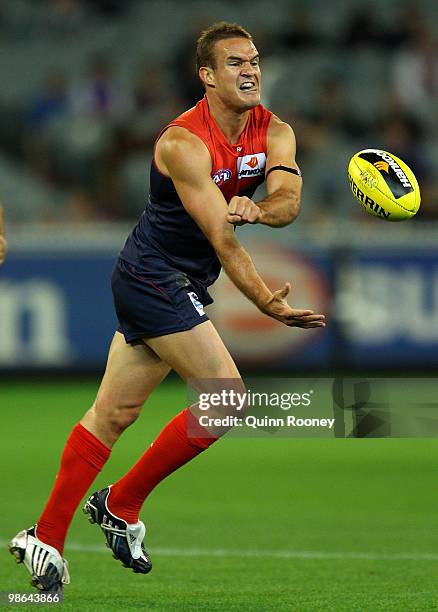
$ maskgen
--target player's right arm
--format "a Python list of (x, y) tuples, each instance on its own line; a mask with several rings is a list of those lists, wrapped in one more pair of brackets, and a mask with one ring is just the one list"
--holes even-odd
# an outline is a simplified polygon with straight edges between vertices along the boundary
[(3, 208), (0, 204), (0, 265), (5, 260), (7, 249), (7, 243), (5, 233), (3, 213)]
[(292, 308), (287, 302), (286, 298), (290, 290), (290, 284), (286, 283), (281, 290), (271, 292), (258, 273), (249, 255), (236, 238), (233, 226), (227, 222), (228, 207), (224, 196), (211, 178), (211, 158), (206, 146), (197, 136), (180, 127), (170, 127), (159, 140), (156, 147), (155, 158), (157, 165), (161, 172), (170, 177), (185, 208), (195, 221), (213, 246), (222, 265), (232, 282), (264, 313), (290, 326), (307, 328), (324, 326), (324, 315), (316, 315), (310, 310)]

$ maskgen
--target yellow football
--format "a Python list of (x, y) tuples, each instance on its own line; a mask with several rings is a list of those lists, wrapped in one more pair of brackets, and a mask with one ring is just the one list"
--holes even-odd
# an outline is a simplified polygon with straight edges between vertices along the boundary
[(411, 169), (401, 160), (392, 154), (378, 149), (365, 149), (355, 154), (350, 161), (348, 168), (348, 176), (352, 192), (357, 200), (369, 214), (388, 221), (400, 221), (412, 218), (417, 213), (421, 200), (419, 187), (415, 176)]

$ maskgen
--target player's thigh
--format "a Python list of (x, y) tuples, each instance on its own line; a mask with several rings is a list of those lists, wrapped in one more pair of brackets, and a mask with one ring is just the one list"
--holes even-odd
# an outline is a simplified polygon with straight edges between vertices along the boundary
[[(220, 402), (214, 402), (208, 409), (208, 416), (212, 418), (223, 417), (230, 415), (242, 416), (248, 407), (241, 405), (239, 410), (230, 398), (244, 395), (245, 388), (236, 365), (211, 321), (207, 321), (189, 330), (155, 338), (146, 339), (145, 342), (184, 379), (188, 381), (193, 399), (203, 393), (205, 402), (210, 397), (223, 398)], [(223, 426), (206, 427), (214, 436), (221, 436), (229, 430), (229, 425)], [(193, 401), (190, 407), (192, 414), (199, 419), (204, 413), (197, 401)]]
[(240, 374), (234, 361), (211, 321), (207, 321), (194, 327), (190, 330), (175, 333), (154, 338), (146, 338), (144, 341), (162, 360), (170, 365), (183, 379), (196, 378), (240, 378)]
[(170, 367), (149, 347), (142, 343), (134, 344), (127, 344), (121, 332), (116, 332), (112, 341), (108, 357), (105, 373), (98, 392), (95, 404), (103, 409), (108, 406), (125, 407), (141, 407), (151, 393), (169, 373)]

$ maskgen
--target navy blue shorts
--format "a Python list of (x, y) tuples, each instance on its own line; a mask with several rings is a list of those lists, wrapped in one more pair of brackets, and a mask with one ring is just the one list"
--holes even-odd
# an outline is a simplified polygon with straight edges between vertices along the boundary
[(195, 326), (208, 320), (208, 316), (204, 312), (203, 307), (214, 302), (204, 286), (178, 270), (172, 270), (168, 268), (164, 271), (156, 271), (146, 272), (119, 258), (113, 270), (112, 281), (112, 287), (114, 302), (119, 324), (118, 330), (122, 332), (127, 344), (144, 338), (161, 336), (191, 329)]

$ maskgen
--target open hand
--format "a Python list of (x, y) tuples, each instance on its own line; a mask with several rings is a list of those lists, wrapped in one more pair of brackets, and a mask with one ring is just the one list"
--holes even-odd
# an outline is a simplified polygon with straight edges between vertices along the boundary
[(288, 303), (286, 299), (291, 289), (291, 283), (286, 283), (283, 288), (274, 292), (271, 299), (263, 309), (263, 312), (287, 325), (287, 326), (304, 328), (306, 329), (318, 327), (325, 327), (325, 316), (320, 314), (314, 314), (313, 310), (297, 309), (292, 308)]

